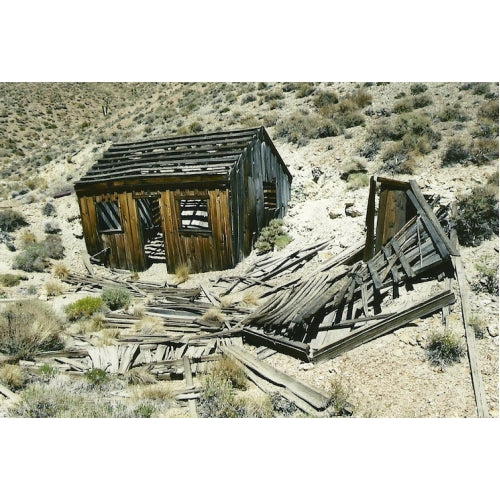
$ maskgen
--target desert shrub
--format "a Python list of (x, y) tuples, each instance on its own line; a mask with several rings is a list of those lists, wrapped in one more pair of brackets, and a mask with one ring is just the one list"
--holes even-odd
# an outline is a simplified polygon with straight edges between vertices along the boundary
[(398, 114), (403, 113), (411, 112), (413, 109), (413, 99), (409, 98), (403, 98), (405, 99), (398, 100), (393, 106), (393, 112)]
[(22, 280), (27, 280), (27, 277), (20, 275), (19, 275), (7, 273), (5, 274), (1, 274), (0, 277), (0, 283), (2, 286), (9, 287), (17, 286), (20, 282)]
[(256, 101), (256, 99), (257, 99), (255, 95), (250, 93), (242, 97), (241, 102), (243, 104), (247, 104), (247, 103)]
[(116, 345), (116, 340), (120, 337), (121, 333), (120, 329), (116, 328), (109, 328), (101, 330), (96, 336), (97, 340), (97, 345), (102, 346)]
[(387, 146), (382, 153), (381, 158), (383, 162), (382, 171), (394, 174), (413, 174), (414, 172), (415, 165), (407, 148), (402, 141), (398, 141)]
[(476, 267), (478, 274), (472, 285), (472, 289), (477, 292), (481, 292), (488, 293), (495, 296), (498, 296), (499, 288), (498, 267), (496, 263), (488, 263), (484, 261), (476, 264)]
[(287, 399), (278, 392), (274, 392), (270, 394), (270, 399), (273, 411), (278, 413), (286, 417), (291, 417), (296, 413), (298, 409), (296, 405), (292, 402)]
[(487, 187), (480, 186), (473, 189), (471, 193), (458, 199), (455, 221), (457, 233), (460, 244), (467, 246), (477, 246), (483, 241), (498, 233), (499, 224), (498, 215), (498, 201), (493, 193), (491, 193)]
[(482, 103), (478, 111), (478, 117), (485, 118), (489, 120), (498, 122), (499, 116), (499, 99), (491, 100), (486, 102)]
[(59, 224), (57, 221), (47, 221), (44, 226), (44, 232), (48, 234), (56, 234), (62, 231)]
[(484, 337), (486, 332), (487, 332), (487, 322), (480, 316), (476, 315), (472, 315), (469, 319), (469, 324), (473, 330), (475, 335), (475, 337), (479, 339)]
[(25, 248), (30, 245), (37, 242), (37, 239), (34, 233), (33, 233), (29, 231), (25, 230), (20, 234), (19, 239), (22, 248)]
[(314, 92), (315, 88), (314, 84), (310, 82), (301, 82), (303, 83), (299, 83), (296, 92), (296, 98), (302, 98), (310, 95)]
[(374, 159), (380, 150), (381, 146), (381, 142), (377, 137), (371, 136), (366, 142), (364, 146), (359, 150), (359, 155), (368, 159)]
[(67, 316), (70, 321), (76, 321), (82, 319), (89, 319), (95, 314), (102, 311), (104, 308), (104, 302), (102, 298), (98, 297), (89, 296), (80, 299), (70, 304), (66, 307), (65, 312)]
[(432, 99), (429, 95), (425, 94), (421, 94), (413, 97), (413, 105), (414, 109), (419, 109), (428, 106), (432, 104)]
[(334, 416), (350, 416), (352, 412), (350, 405), (348, 401), (349, 395), (349, 390), (340, 378), (335, 378), (330, 382), (329, 395), (331, 399), (330, 406)]
[(60, 349), (65, 346), (61, 336), (62, 330), (62, 323), (50, 306), (38, 300), (19, 301), (8, 305), (0, 314), (0, 351), (15, 356), (20, 359), (31, 359), (40, 352)]
[(360, 172), (355, 172), (350, 175), (348, 179), (348, 183), (347, 188), (350, 190), (356, 190), (365, 187), (369, 186), (369, 177), (366, 173)]
[(341, 127), (334, 121), (315, 114), (309, 114), (305, 115), (299, 112), (280, 119), (276, 124), (275, 132), (277, 137), (283, 138), (290, 142), (303, 146), (307, 144), (309, 139), (314, 139), (335, 136), (341, 134)]
[(358, 108), (361, 109), (368, 105), (372, 103), (373, 99), (372, 95), (366, 91), (362, 89), (360, 89), (353, 93), (348, 95), (348, 99), (349, 99), (355, 102)]
[(427, 355), (430, 362), (435, 365), (443, 367), (460, 361), (460, 359), (464, 354), (465, 350), (459, 338), (449, 330), (442, 333), (434, 333), (430, 335), (427, 347)]
[(499, 132), (499, 128), (498, 121), (491, 121), (487, 119), (478, 119), (476, 128), (472, 132), (473, 137), (494, 138), (498, 138)]
[(472, 84), (472, 93), (475, 95), (484, 95), (488, 93), (490, 88), (489, 83), (485, 82), (476, 82)]
[(421, 94), (427, 91), (428, 90), (428, 86), (426, 84), (422, 83), (415, 83), (410, 85), (410, 91), (412, 95), (416, 95)]
[(43, 381), (47, 382), (56, 376), (57, 372), (57, 371), (54, 367), (47, 363), (43, 363), (38, 369), (38, 377)]
[(194, 122), (192, 122), (188, 127), (189, 132), (192, 133), (197, 133), (202, 131), (203, 129), (203, 128), (202, 124), (196, 121)]
[(66, 264), (62, 263), (56, 263), (53, 267), (53, 273), (56, 278), (62, 279), (66, 279), (69, 275), (69, 270)]
[(130, 291), (126, 288), (122, 287), (107, 287), (102, 290), (101, 297), (105, 305), (112, 311), (120, 309), (125, 309), (130, 305), (131, 299), (131, 295)]
[(265, 394), (258, 394), (256, 395), (246, 395), (239, 398), (239, 402), (241, 403), (245, 410), (245, 418), (272, 418), (274, 415), (273, 410), (273, 406), (271, 401), (269, 395)]
[(26, 382), (26, 375), (24, 371), (21, 366), (17, 365), (9, 364), (5, 364), (0, 367), (0, 382), (8, 386), (9, 388), (14, 390), (22, 388)]
[(45, 216), (55, 216), (56, 214), (56, 208), (52, 203), (48, 202), (46, 203), (45, 203), (42, 209), (42, 214)]
[(125, 379), (129, 385), (141, 385), (154, 384), (157, 382), (156, 377), (147, 367), (136, 367), (125, 372)]
[(460, 164), (466, 164), (470, 162), (472, 157), (471, 154), (470, 146), (466, 145), (462, 140), (458, 139), (451, 139), (447, 145), (442, 158), (441, 162), (442, 166), (447, 166), (459, 163)]
[(336, 119), (338, 127), (339, 125), (342, 129), (346, 129), (362, 125), (365, 123), (365, 118), (360, 112), (352, 111), (339, 115)]
[(60, 236), (56, 235), (47, 235), (44, 241), (27, 245), (25, 249), (14, 258), (14, 269), (20, 269), (29, 272), (41, 272), (49, 267), (48, 259), (61, 259), (64, 255), (64, 248)]
[(62, 377), (55, 377), (47, 383), (37, 383), (29, 385), (22, 393), (22, 401), (17, 407), (10, 410), (10, 416), (34, 418), (148, 418), (154, 413), (154, 406), (145, 402), (139, 402), (134, 405), (126, 405), (122, 402), (117, 400), (109, 400), (103, 397), (100, 392), (86, 391), (81, 383), (63, 381)]
[(224, 315), (220, 309), (214, 307), (206, 310), (202, 317), (202, 320), (217, 324), (219, 325), (223, 323), (225, 319)]
[(10, 209), (0, 210), (0, 229), (7, 232), (11, 232), (23, 226), (27, 225), (27, 222), (22, 214), (14, 210)]
[(433, 129), (431, 121), (428, 116), (418, 113), (407, 113), (400, 116), (399, 115), (395, 121), (392, 133), (392, 139), (401, 139), (407, 136), (427, 137), (436, 146), (440, 139), (440, 134)]
[(110, 375), (105, 371), (99, 368), (94, 368), (84, 374), (85, 378), (91, 387), (97, 387), (102, 385), (109, 381)]
[(224, 357), (213, 364), (210, 372), (212, 376), (220, 378), (229, 381), (232, 387), (238, 389), (246, 389), (248, 385), (248, 382), (244, 371), (240, 364), (230, 357)]
[(190, 265), (188, 264), (180, 264), (176, 266), (175, 271), (175, 275), (179, 284), (185, 282), (189, 278), (190, 272)]
[(499, 157), (499, 153), (498, 138), (494, 139), (485, 138), (483, 139), (478, 139), (473, 142), (471, 149), (471, 159), (474, 164), (481, 165), (488, 163)]
[(272, 251), (275, 247), (278, 251), (282, 249), (293, 240), (283, 228), (284, 222), (280, 219), (272, 219), (268, 226), (264, 227), (254, 246), (258, 254), (266, 253)]
[(313, 103), (316, 108), (320, 109), (330, 105), (338, 103), (339, 101), (338, 95), (333, 91), (320, 91), (313, 97)]
[(202, 418), (237, 418), (245, 415), (244, 407), (236, 400), (233, 387), (231, 381), (227, 379), (219, 377), (213, 374), (209, 374), (204, 379), (200, 388), (200, 395), (197, 407), (199, 414)]
[(53, 280), (45, 283), (45, 289), (48, 297), (49, 296), (57, 296), (61, 295), (63, 291), (63, 287), (61, 283), (58, 281)]
[(160, 333), (164, 331), (164, 324), (162, 319), (158, 317), (152, 316), (147, 316), (142, 319), (136, 323), (134, 325), (133, 329), (139, 332), (143, 335), (152, 335)]
[(464, 122), (470, 119), (468, 115), (463, 112), (459, 104), (455, 103), (454, 105), (447, 105), (442, 109), (438, 112), (437, 117), (441, 122), (455, 121)]

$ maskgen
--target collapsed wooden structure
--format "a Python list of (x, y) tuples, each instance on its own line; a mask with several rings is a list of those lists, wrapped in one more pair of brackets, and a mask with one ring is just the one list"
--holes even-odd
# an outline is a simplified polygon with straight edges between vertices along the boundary
[(75, 185), (80, 209), (83, 231), (89, 255), (110, 267), (138, 271), (145, 270), (152, 262), (165, 262), (171, 273), (180, 265), (189, 265), (193, 273), (231, 268), (251, 252), (253, 245), (261, 230), (271, 219), (285, 216), (290, 195), (292, 177), (264, 127), (249, 129), (147, 140), (112, 145), (103, 156)]

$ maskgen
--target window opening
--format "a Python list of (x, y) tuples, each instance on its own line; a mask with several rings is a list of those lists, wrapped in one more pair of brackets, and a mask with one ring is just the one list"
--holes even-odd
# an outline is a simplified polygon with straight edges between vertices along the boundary
[(180, 209), (180, 216), (181, 220), (180, 226), (181, 230), (196, 231), (206, 231), (210, 230), (208, 218), (208, 199), (179, 199)]
[(263, 182), (264, 196), (264, 209), (270, 211), (275, 212), (277, 208), (276, 185), (275, 181), (270, 182)]
[(105, 201), (96, 203), (96, 208), (98, 224), (98, 232), (118, 231), (122, 230), (119, 213), (118, 205), (116, 201)]

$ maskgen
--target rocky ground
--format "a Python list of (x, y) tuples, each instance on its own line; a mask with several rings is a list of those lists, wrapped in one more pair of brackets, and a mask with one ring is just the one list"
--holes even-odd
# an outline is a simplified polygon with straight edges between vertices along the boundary
[[(335, 137), (312, 138), (305, 144), (298, 144), (279, 136), (280, 122), (300, 110), (315, 113), (313, 97), (324, 90), (333, 90), (341, 96), (360, 90), (361, 85), (350, 83), (314, 84), (312, 93), (301, 97), (299, 84), (291, 91), (283, 84), (198, 84), (188, 85), (172, 84), (97, 88), (93, 95), (91, 88), (57, 87), (61, 100), (75, 103), (80, 92), (87, 114), (78, 115), (80, 107), (73, 105), (67, 140), (57, 147), (58, 133), (63, 127), (59, 117), (55, 128), (46, 128), (51, 143), (38, 145), (34, 133), (43, 138), (43, 131), (30, 130), (30, 123), (40, 120), (47, 122), (46, 112), (55, 98), (40, 86), (35, 114), (35, 97), (22, 87), (4, 87), (3, 104), (25, 98), (24, 114), (0, 113), (2, 132), (11, 137), (24, 156), (14, 155), (6, 142), (2, 150), (2, 179), (0, 209), (11, 207), (22, 212), (29, 225), (28, 229), (41, 240), (48, 217), (42, 215), (42, 207), (48, 201), (54, 204), (65, 250), (64, 262), (74, 271), (84, 272), (81, 256), (85, 251), (75, 194), (53, 199), (55, 193), (68, 187), (83, 174), (108, 145), (110, 141), (197, 131), (265, 125), (294, 178), (292, 200), (284, 223), (293, 240), (283, 253), (320, 241), (329, 240), (329, 248), (317, 258), (324, 259), (364, 240), (364, 218), (368, 193), (367, 185), (355, 188), (339, 177), (348, 162), (359, 158), (372, 128), (393, 113), (395, 103), (411, 95), (409, 82), (364, 86), (373, 101), (363, 109), (365, 124), (347, 129)], [(347, 387), (356, 417), (476, 417), (475, 404), (467, 357), (443, 370), (432, 366), (426, 359), (426, 341), (431, 333), (442, 329), (440, 315), (434, 315), (368, 343), (323, 364), (314, 366), (280, 354), (267, 358), (270, 364), (313, 386), (329, 390), (332, 381), (339, 380)], [(451, 202), (474, 187), (486, 184), (490, 176), (498, 172), (498, 141), (496, 158), (478, 165), (467, 163), (442, 167), (442, 159), (447, 143), (454, 138), (472, 141), (479, 107), (489, 99), (498, 99), (498, 84), (490, 84), (486, 90), (455, 83), (426, 83), (432, 103), (415, 112), (426, 114), (442, 137), (435, 149), (415, 157), (415, 168), (412, 174), (396, 174), (399, 179), (416, 179), (424, 194), (439, 194), (444, 202)], [(498, 296), (475, 291), (471, 297), (471, 310), (486, 322), (487, 332), (477, 343), (490, 417), (498, 417)], [(29, 278), (18, 286), (1, 290), (6, 298), (26, 297), (29, 289), (60, 311), (76, 297), (66, 292), (57, 297), (47, 297), (43, 284), (55, 278), (49, 273), (20, 273)], [(485, 260), (496, 263), (498, 259), (498, 239), (497, 235), (477, 247), (464, 247), (461, 251), (468, 279), (472, 284), (478, 275), (476, 264)], [(471, 119), (467, 121), (441, 121), (437, 117), (447, 105), (458, 105)], [(139, 276), (144, 280), (172, 281), (175, 277), (157, 263)], [(384, 172), (384, 162), (380, 153), (371, 158), (362, 158), (367, 175), (391, 175)], [(0, 274), (11, 272), (15, 253), (0, 243)], [(109, 116), (99, 116), (101, 102), (106, 91), (118, 103)], [(450, 318), (452, 330), (464, 338), (460, 308), (457, 302)], [(210, 280), (217, 272), (191, 276), (184, 286), (195, 286), (199, 281), (211, 286)], [(228, 274), (243, 273), (257, 256), (253, 254)], [(41, 149), (51, 149), (51, 160), (38, 165)], [(17, 248), (24, 228), (14, 233)], [(82, 120), (91, 124), (82, 128)]]

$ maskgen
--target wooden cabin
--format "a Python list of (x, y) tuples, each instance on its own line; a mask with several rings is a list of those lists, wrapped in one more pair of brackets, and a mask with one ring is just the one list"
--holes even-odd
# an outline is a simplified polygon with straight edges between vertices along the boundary
[(80, 209), (84, 237), (89, 255), (103, 264), (114, 268), (143, 271), (155, 262), (165, 262), (171, 274), (178, 265), (188, 264), (192, 272), (203, 272), (231, 268), (249, 254), (262, 228), (273, 218), (280, 218), (285, 215), (290, 197), (292, 177), (265, 129), (257, 128), (113, 144), (75, 185)]

